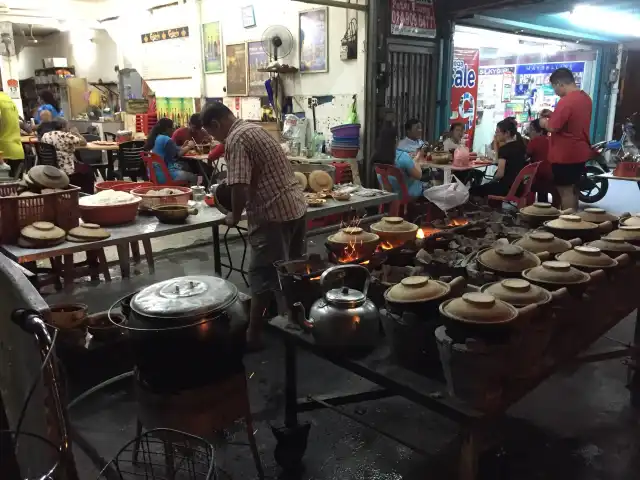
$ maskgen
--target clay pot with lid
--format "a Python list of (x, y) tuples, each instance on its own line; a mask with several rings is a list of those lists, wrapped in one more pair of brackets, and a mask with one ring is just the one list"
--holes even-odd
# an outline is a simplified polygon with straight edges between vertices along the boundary
[(603, 209), (593, 207), (589, 207), (577, 213), (576, 215), (580, 216), (583, 220), (589, 222), (597, 224), (601, 224), (605, 222), (610, 222), (614, 225), (617, 225), (620, 219), (620, 217), (609, 213)]
[(96, 224), (90, 223), (85, 223), (73, 228), (67, 233), (67, 240), (74, 242), (82, 242), (95, 241), (109, 238), (111, 234)]
[(587, 272), (603, 269), (613, 268), (618, 265), (617, 261), (612, 258), (601, 251), (599, 248), (591, 246), (578, 246), (573, 249), (557, 255), (556, 260), (569, 263), (572, 266)]
[(489, 294), (516, 307), (523, 307), (529, 305), (544, 305), (550, 302), (552, 298), (551, 292), (539, 286), (532, 284), (528, 281), (523, 279), (511, 278), (481, 286), (481, 292)]
[(403, 279), (397, 284), (386, 290), (384, 294), (385, 302), (388, 310), (397, 314), (402, 314), (405, 312), (411, 312), (420, 315), (425, 315), (436, 314), (438, 305), (452, 294), (460, 293), (467, 283), (463, 277), (457, 277), (449, 283), (437, 280), (431, 279), (425, 276), (411, 276)]
[(600, 239), (589, 243), (586, 245), (598, 248), (604, 253), (614, 258), (626, 252), (631, 258), (638, 260), (640, 257), (640, 248), (620, 238), (609, 238), (605, 236)]
[(381, 240), (391, 243), (393, 245), (400, 245), (410, 241), (414, 241), (416, 237), (416, 233), (418, 229), (417, 225), (406, 221), (400, 217), (383, 217), (380, 222), (372, 224), (370, 228), (371, 232), (379, 236)]
[(542, 202), (537, 202), (519, 210), (519, 214), (523, 220), (527, 222), (532, 227), (537, 227), (546, 221), (555, 219), (559, 217), (561, 213), (557, 208), (553, 207), (550, 203)]
[(621, 216), (620, 226), (640, 226), (640, 213), (636, 213), (629, 216)]
[(532, 283), (540, 286), (550, 291), (554, 291), (566, 287), (569, 292), (573, 294), (580, 295), (585, 291), (592, 277), (587, 273), (572, 267), (570, 263), (562, 261), (553, 260), (544, 262), (539, 266), (528, 269), (522, 272), (522, 277)]
[(541, 257), (547, 257), (548, 253), (543, 252), (538, 255), (530, 252), (517, 245), (509, 244), (499, 246), (492, 248), (487, 248), (480, 251), (477, 256), (477, 263), (483, 269), (494, 273), (502, 277), (519, 277), (522, 271), (541, 264)]
[(585, 241), (598, 239), (600, 234), (610, 230), (612, 226), (611, 222), (604, 222), (600, 224), (584, 221), (580, 216), (569, 214), (567, 215), (561, 215), (557, 219), (544, 222), (545, 228), (556, 236), (563, 239), (568, 240), (575, 238), (579, 238)]
[[(469, 338), (478, 338), (489, 341), (502, 342), (507, 341), (512, 333), (515, 326), (514, 322), (518, 317), (520, 313), (518, 309), (512, 305), (497, 298), (491, 294), (479, 292), (464, 293), (461, 297), (448, 300), (440, 305), (439, 311), (444, 318), (444, 322), (447, 327), (447, 334), (458, 341), (464, 341)], [(526, 315), (536, 310), (536, 305), (531, 305), (526, 308)]]
[(361, 227), (346, 227), (327, 238), (327, 242), (332, 250), (339, 254), (346, 247), (354, 247), (358, 253), (358, 258), (363, 258), (371, 256), (375, 251), (380, 241), (380, 237), (376, 234), (364, 231)]
[(617, 229), (611, 232), (602, 238), (605, 239), (622, 240), (632, 244), (640, 247), (640, 225), (635, 225), (631, 226), (627, 225), (622, 225)]
[(513, 242), (513, 244), (519, 246), (532, 253), (536, 253), (548, 252), (553, 255), (555, 254), (562, 253), (582, 243), (582, 241), (578, 238), (568, 241), (557, 237), (550, 232), (539, 230), (524, 235), (523, 237)]

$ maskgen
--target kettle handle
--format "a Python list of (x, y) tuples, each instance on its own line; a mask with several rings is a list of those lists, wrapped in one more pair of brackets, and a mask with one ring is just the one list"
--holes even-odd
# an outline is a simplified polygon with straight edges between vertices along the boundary
[(367, 292), (369, 287), (371, 278), (369, 270), (365, 267), (361, 265), (353, 264), (347, 265), (340, 265), (332, 267), (328, 269), (323, 272), (320, 278), (320, 285), (324, 296), (328, 289), (326, 285), (328, 277), (331, 276), (337, 272), (343, 270), (348, 270), (350, 269), (363, 271), (365, 274), (365, 279), (363, 288), (362, 292), (365, 297), (367, 296)]

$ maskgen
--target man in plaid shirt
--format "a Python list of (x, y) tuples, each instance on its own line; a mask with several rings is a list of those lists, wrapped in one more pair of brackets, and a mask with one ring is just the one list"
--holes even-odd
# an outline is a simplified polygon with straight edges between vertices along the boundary
[(231, 187), (232, 211), (226, 218), (227, 225), (236, 225), (240, 220), (242, 212), (246, 207), (249, 230), (249, 240), (252, 247), (249, 276), (252, 295), (250, 314), (250, 323), (247, 335), (249, 346), (254, 348), (260, 346), (264, 314), (270, 303), (272, 292), (276, 294), (281, 315), (286, 311), (274, 265), (277, 260), (287, 260), (301, 257), (305, 252), (306, 224), (305, 220), (306, 202), (295, 176), (291, 164), (280, 145), (262, 127), (236, 118), (223, 103), (214, 103), (202, 112), (203, 127), (219, 142), (224, 142), (225, 156), (228, 172), (227, 182)]

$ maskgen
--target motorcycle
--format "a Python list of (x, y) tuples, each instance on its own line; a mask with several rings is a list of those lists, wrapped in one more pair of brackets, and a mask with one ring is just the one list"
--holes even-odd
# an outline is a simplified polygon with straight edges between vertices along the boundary
[(596, 154), (586, 163), (585, 170), (578, 185), (580, 201), (584, 203), (596, 203), (606, 196), (609, 186), (608, 179), (599, 177), (599, 176), (609, 172), (610, 169), (603, 153), (608, 150), (613, 151), (617, 151), (620, 147), (620, 141), (604, 141), (592, 146)]

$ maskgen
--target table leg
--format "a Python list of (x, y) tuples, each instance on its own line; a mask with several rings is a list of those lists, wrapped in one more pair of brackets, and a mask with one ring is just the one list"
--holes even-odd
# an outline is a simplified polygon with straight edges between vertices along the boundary
[(297, 369), (296, 348), (295, 344), (285, 337), (285, 424), (287, 428), (294, 428), (298, 425), (297, 412)]
[(221, 256), (220, 251), (220, 244), (219, 225), (214, 225), (212, 228), (212, 234), (213, 238), (212, 241), (213, 245), (214, 263), (214, 271), (218, 276), (222, 276)]
[(130, 278), (130, 263), (129, 246), (128, 242), (123, 244), (118, 244), (117, 249), (122, 278)]
[[(631, 405), (635, 408), (640, 408), (640, 356), (636, 352), (632, 357), (628, 368), (630, 369), (630, 381), (629, 385)], [(640, 348), (640, 307), (636, 312), (636, 319), (634, 333), (633, 343), (636, 348)]]
[(64, 261), (63, 272), (64, 285), (65, 289), (73, 287), (74, 277), (74, 258), (73, 254), (69, 254), (63, 256)]
[(460, 450), (458, 480), (476, 480), (478, 471), (478, 451), (475, 436), (473, 430), (464, 433), (462, 443)]

